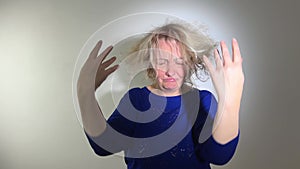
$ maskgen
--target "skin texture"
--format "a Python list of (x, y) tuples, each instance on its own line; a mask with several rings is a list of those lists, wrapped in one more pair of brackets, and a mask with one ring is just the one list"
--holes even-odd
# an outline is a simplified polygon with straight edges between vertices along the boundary
[(95, 97), (95, 91), (111, 73), (115, 71), (118, 67), (118, 65), (108, 68), (117, 58), (113, 57), (107, 61), (103, 62), (106, 57), (111, 51), (113, 47), (111, 46), (107, 47), (98, 57), (98, 53), (102, 45), (102, 41), (99, 41), (90, 54), (87, 60), (83, 66), (80, 72), (79, 78), (77, 84), (78, 99), (81, 112), (84, 129), (90, 136), (98, 136), (105, 130), (106, 126), (106, 121), (100, 108)]
[[(218, 102), (218, 107), (216, 119), (215, 118), (213, 129), (213, 137), (220, 143), (225, 144), (238, 135), (239, 127), (239, 112), (243, 89), (244, 81), (244, 74), (242, 68), (242, 58), (237, 40), (232, 38), (232, 58), (230, 55), (228, 48), (224, 41), (220, 42), (222, 52), (220, 53), (216, 50), (214, 51), (216, 67), (214, 67), (208, 59), (204, 56), (204, 61), (210, 73), (215, 89), (216, 89), (219, 101)], [(222, 54), (223, 61), (220, 59)]]
[[(213, 136), (216, 141), (222, 144), (225, 144), (230, 141), (238, 135), (239, 127), (239, 112), (244, 82), (244, 74), (242, 68), (242, 59), (238, 43), (235, 38), (232, 41), (232, 58), (224, 41), (221, 41), (221, 53), (215, 50), (215, 57), (216, 67), (204, 56), (204, 62), (208, 69), (218, 96), (218, 108), (213, 127)], [(95, 89), (99, 87), (107, 77), (117, 69), (119, 65), (111, 66), (111, 64), (115, 61), (115, 57), (103, 62), (105, 58), (113, 48), (108, 46), (98, 57), (99, 48), (100, 49), (103, 41), (99, 41), (90, 54), (87, 60), (82, 68), (79, 76), (77, 89), (79, 104), (81, 111), (84, 129), (91, 136), (99, 136), (106, 129), (106, 121), (98, 104), (95, 97)], [(187, 71), (185, 66), (179, 61), (182, 57), (181, 53), (175, 41), (159, 41), (159, 47), (163, 52), (168, 54), (162, 56), (158, 55), (156, 63), (153, 64), (157, 74), (157, 78), (153, 85), (147, 87), (154, 93), (165, 96), (174, 96), (182, 94), (186, 87), (182, 85)]]
[(179, 95), (182, 93), (181, 88), (184, 81), (185, 75), (186, 77), (187, 68), (185, 64), (184, 63), (183, 57), (181, 53), (180, 47), (177, 41), (173, 40), (158, 39), (158, 48), (159, 48), (156, 53), (154, 60), (154, 63), (152, 63), (157, 75), (156, 80), (151, 86), (148, 86), (148, 90), (149, 89), (154, 93), (165, 96), (174, 96)]

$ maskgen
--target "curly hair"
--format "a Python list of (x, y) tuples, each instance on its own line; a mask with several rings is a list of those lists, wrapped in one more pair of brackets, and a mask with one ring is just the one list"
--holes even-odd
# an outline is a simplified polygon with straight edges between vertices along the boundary
[(206, 68), (202, 58), (204, 54), (205, 56), (211, 57), (213, 49), (218, 45), (212, 38), (211, 39), (205, 31), (203, 25), (197, 26), (191, 24), (183, 21), (175, 23), (175, 22), (165, 24), (165, 25), (155, 28), (145, 35), (137, 44), (131, 53), (136, 53), (136, 56), (138, 56), (140, 61), (144, 61), (149, 62), (149, 66), (147, 72), (148, 77), (152, 80), (156, 80), (156, 73), (152, 65), (153, 53), (153, 49), (158, 48), (158, 40), (163, 38), (167, 41), (171, 40), (175, 40), (179, 45), (181, 49), (183, 58), (188, 69), (188, 70), (184, 83), (191, 83), (191, 77), (194, 73), (199, 80), (204, 81), (208, 79), (208, 71)]

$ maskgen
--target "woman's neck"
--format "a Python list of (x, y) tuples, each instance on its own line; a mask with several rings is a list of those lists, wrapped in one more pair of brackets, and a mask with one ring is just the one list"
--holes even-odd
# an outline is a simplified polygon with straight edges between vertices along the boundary
[(149, 90), (153, 93), (157, 95), (162, 96), (168, 97), (169, 96), (176, 96), (181, 95), (191, 90), (192, 88), (192, 87), (185, 84), (182, 85), (179, 89), (180, 90), (173, 91), (169, 90), (171, 91), (163, 91), (158, 85), (154, 83), (154, 84), (147, 86), (148, 90)]

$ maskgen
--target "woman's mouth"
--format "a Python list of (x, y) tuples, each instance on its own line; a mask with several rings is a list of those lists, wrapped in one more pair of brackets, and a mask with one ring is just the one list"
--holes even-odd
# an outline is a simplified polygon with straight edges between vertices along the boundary
[(165, 82), (175, 82), (177, 81), (173, 78), (167, 78), (162, 80)]

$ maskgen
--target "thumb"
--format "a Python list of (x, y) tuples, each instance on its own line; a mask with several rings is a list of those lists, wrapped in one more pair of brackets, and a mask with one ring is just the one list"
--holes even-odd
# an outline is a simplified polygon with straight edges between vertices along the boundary
[(203, 60), (205, 64), (205, 66), (208, 70), (211, 74), (212, 73), (214, 69), (214, 68), (211, 62), (206, 55), (203, 55)]

